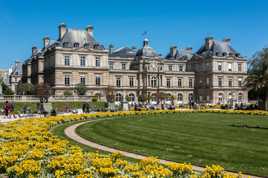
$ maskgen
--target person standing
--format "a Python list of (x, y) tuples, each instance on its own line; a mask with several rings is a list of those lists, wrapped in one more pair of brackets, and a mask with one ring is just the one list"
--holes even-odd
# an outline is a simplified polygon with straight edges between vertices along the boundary
[(6, 101), (4, 105), (4, 110), (5, 116), (9, 117), (8, 116), (11, 108), (10, 109), (10, 105), (8, 101)]

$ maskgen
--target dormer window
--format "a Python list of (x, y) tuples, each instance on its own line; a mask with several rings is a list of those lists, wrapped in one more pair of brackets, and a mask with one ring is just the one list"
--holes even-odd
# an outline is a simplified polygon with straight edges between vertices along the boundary
[(64, 48), (66, 48), (70, 45), (69, 44), (68, 42), (64, 42), (63, 45)]
[(217, 52), (216, 51), (215, 56), (219, 56), (219, 53)]
[(89, 48), (89, 44), (87, 43), (85, 43), (84, 46), (84, 48)]
[(227, 53), (225, 51), (223, 54), (222, 52), (222, 56), (227, 56)]
[(236, 57), (240, 57), (240, 54), (238, 53), (235, 54)]
[(79, 48), (79, 43), (74, 43), (74, 48)]

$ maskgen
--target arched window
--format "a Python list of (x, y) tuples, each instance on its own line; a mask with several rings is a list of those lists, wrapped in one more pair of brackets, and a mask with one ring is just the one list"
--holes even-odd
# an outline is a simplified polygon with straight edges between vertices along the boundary
[(177, 98), (179, 102), (180, 101), (183, 101), (183, 95), (180, 93), (179, 93)]
[(152, 77), (151, 80), (151, 86), (155, 88), (157, 87), (157, 78), (156, 77)]
[(132, 102), (136, 101), (135, 100), (135, 95), (132, 93), (129, 94), (130, 100)]
[(122, 95), (119, 93), (117, 93), (115, 98), (117, 102), (121, 102), (123, 99)]
[(100, 93), (96, 93), (95, 96), (96, 97), (99, 99), (101, 98), (101, 94)]
[(219, 93), (218, 96), (218, 101), (219, 103), (223, 103), (224, 101), (224, 97), (223, 93)]

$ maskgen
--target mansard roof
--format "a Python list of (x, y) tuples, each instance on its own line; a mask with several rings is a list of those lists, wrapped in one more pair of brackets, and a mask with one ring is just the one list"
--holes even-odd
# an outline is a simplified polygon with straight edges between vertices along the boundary
[(175, 49), (175, 51), (173, 55), (172, 49), (171, 47), (170, 51), (165, 58), (165, 59), (176, 60), (191, 59), (192, 55), (193, 57), (192, 48), (185, 48)]
[(146, 37), (143, 42), (143, 47), (138, 50), (136, 54), (136, 56), (145, 57), (160, 57), (160, 55), (156, 53), (156, 52), (153, 48), (149, 46), (149, 41)]
[(67, 31), (64, 35), (62, 39), (59, 40), (61, 46), (65, 43), (67, 43), (71, 46), (69, 47), (73, 47), (75, 43), (78, 43), (80, 47), (82, 47), (86, 44), (93, 47), (96, 43), (96, 41), (93, 36), (92, 36), (84, 30), (72, 29), (67, 29)]
[(227, 38), (221, 41), (213, 39), (212, 37), (209, 37), (205, 39), (205, 43), (204, 44), (197, 52), (197, 54), (201, 55), (206, 54), (210, 54), (216, 56), (222, 56), (235, 55), (239, 56), (239, 53), (231, 46), (230, 42), (231, 40)]
[(14, 63), (11, 67), (11, 73), (9, 74), (14, 75), (22, 75), (22, 63), (20, 61), (16, 61), (15, 64)]
[(129, 58), (133, 57), (134, 58), (136, 54), (137, 51), (136, 48), (122, 47), (120, 48), (119, 48), (113, 51), (112, 52), (109, 56), (114, 57)]

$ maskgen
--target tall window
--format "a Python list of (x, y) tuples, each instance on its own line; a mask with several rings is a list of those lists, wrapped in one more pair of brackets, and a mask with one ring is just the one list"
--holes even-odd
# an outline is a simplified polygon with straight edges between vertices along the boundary
[(218, 63), (218, 71), (222, 71), (222, 63)]
[(135, 95), (132, 93), (130, 93), (129, 96), (130, 97), (130, 101), (134, 102), (135, 100)]
[(122, 70), (126, 70), (126, 63), (122, 63)]
[(232, 71), (232, 63), (228, 63), (228, 71)]
[(242, 78), (239, 78), (238, 81), (238, 86), (241, 87), (242, 85)]
[(182, 72), (183, 72), (183, 65), (179, 65), (179, 71)]
[(206, 78), (206, 86), (209, 87), (210, 85), (210, 78)]
[(193, 79), (191, 78), (189, 78), (189, 88), (193, 88)]
[(129, 77), (129, 85), (130, 87), (134, 87), (134, 78), (133, 77)]
[(96, 86), (100, 86), (101, 84), (101, 78), (98, 74), (95, 79)]
[(157, 87), (157, 81), (156, 77), (152, 77), (151, 80), (151, 86), (155, 88)]
[(218, 96), (218, 101), (219, 103), (223, 103), (224, 101), (224, 95), (221, 93), (219, 93)]
[(166, 82), (167, 88), (170, 88), (171, 86), (171, 82), (170, 78), (167, 78)]
[(85, 85), (86, 83), (85, 76), (80, 76), (80, 84)]
[(228, 86), (231, 87), (233, 86), (233, 79), (229, 79), (228, 82)]
[(180, 78), (178, 78), (178, 87), (181, 88), (182, 86), (182, 79)]
[(85, 56), (80, 56), (80, 65), (81, 67), (85, 67), (86, 65), (86, 61)]
[(121, 87), (121, 79), (122, 78), (118, 77), (116, 79), (116, 85), (117, 87)]
[(109, 61), (109, 69), (112, 70), (113, 68), (113, 61)]
[(172, 65), (168, 65), (168, 70), (171, 71), (172, 71)]
[(65, 75), (64, 81), (65, 85), (65, 86), (69, 86), (70, 84), (70, 76), (69, 75)]
[(115, 99), (117, 102), (121, 102), (123, 99), (122, 95), (119, 93), (117, 93)]
[(64, 56), (64, 65), (66, 66), (70, 66), (70, 56)]
[(96, 62), (96, 67), (100, 67), (101, 66), (100, 62), (100, 58), (98, 57), (96, 57), (96, 61), (95, 64)]
[(222, 77), (219, 77), (218, 80), (218, 86), (221, 87), (222, 87)]
[(240, 63), (238, 63), (238, 72), (242, 72), (242, 64)]
[(180, 92), (178, 95), (178, 99), (177, 97), (178, 101), (183, 101), (183, 96)]

